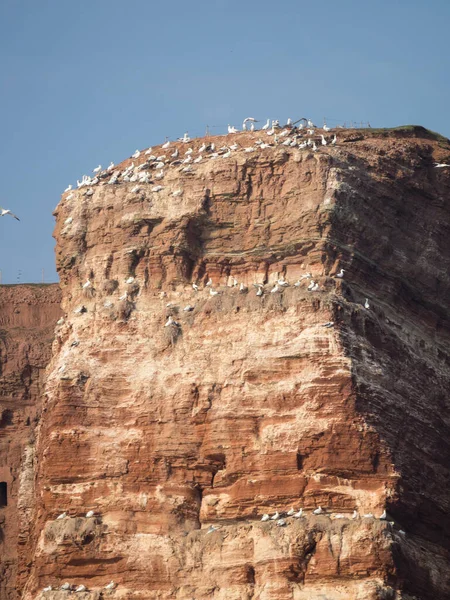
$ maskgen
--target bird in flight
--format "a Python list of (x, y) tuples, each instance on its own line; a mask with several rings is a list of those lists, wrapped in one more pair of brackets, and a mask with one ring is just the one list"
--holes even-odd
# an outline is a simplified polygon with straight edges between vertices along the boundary
[(8, 215), (12, 216), (14, 218), (19, 221), (21, 220), (13, 213), (10, 210), (0, 207), (0, 216), (2, 217)]

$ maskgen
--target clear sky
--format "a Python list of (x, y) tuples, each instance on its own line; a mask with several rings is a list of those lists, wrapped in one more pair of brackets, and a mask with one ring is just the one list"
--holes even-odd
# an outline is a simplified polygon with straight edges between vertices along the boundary
[(0, 166), (1, 174), (0, 205), (18, 213), (21, 223), (7, 217), (0, 219), (0, 265), (3, 283), (40, 281), (43, 267), (46, 281), (56, 281), (52, 213), (64, 188), (101, 163), (118, 162), (140, 148), (181, 136), (187, 129), (191, 137), (203, 134), (208, 124), (214, 133), (223, 133), (228, 123), (240, 125), (244, 117), (288, 119), (306, 116), (321, 124), (324, 116), (332, 126), (336, 121), (369, 121), (374, 128), (417, 123), (450, 137), (450, 53), (448, 49), (450, 6), (449, 0), (322, 0), (318, 2), (299, 0), (127, 0), (0, 0)]

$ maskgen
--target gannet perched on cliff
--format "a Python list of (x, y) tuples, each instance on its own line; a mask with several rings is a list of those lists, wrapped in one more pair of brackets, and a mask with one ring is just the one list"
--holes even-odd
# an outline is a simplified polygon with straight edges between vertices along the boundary
[(72, 586), (71, 585), (71, 584), (67, 582), (65, 583), (64, 584), (60, 586), (60, 590), (70, 590)]
[(213, 533), (213, 532), (218, 530), (220, 528), (213, 525), (210, 525), (210, 526), (206, 533), (209, 534)]
[(86, 586), (82, 584), (78, 586), (75, 590), (75, 592), (83, 592), (87, 590)]
[(323, 130), (327, 132), (331, 130), (330, 129), (326, 124), (324, 121)]
[(211, 296), (215, 296), (219, 294), (219, 292), (210, 288), (210, 294)]
[(137, 149), (133, 155), (132, 154), (132, 158), (136, 158), (135, 159), (139, 158), (140, 154), (141, 154), (139, 150)]
[(293, 515), (294, 516), (292, 517), (297, 519), (302, 517), (303, 513), (303, 509), (300, 509), (298, 512)]
[(163, 149), (165, 149), (169, 147), (170, 146), (170, 142), (168, 139), (162, 146)]
[(382, 514), (379, 518), (381, 520), (387, 520), (387, 514), (385, 509)]
[(327, 142), (324, 136), (321, 133), (321, 144), (325, 146), (327, 145)]
[(439, 168), (450, 167), (450, 164), (442, 163), (435, 163), (434, 166), (435, 168)]
[(185, 132), (183, 138), (181, 138), (181, 141), (184, 143), (188, 143), (190, 141), (190, 137), (188, 136), (188, 132)]
[(324, 511), (321, 507), (320, 505), (318, 508), (313, 511), (314, 516), (315, 515), (319, 515), (324, 513)]
[(94, 173), (99, 173), (101, 171), (102, 167), (100, 164), (95, 168), (93, 170)]
[(50, 584), (50, 586), (44, 587), (42, 591), (45, 592), (54, 590), (53, 589), (53, 588)]
[(104, 589), (111, 590), (116, 588), (116, 585), (114, 581), (111, 581), (109, 584), (105, 585)]
[(150, 147), (145, 151), (145, 155), (151, 155), (152, 151), (152, 147)]
[(359, 517), (358, 511), (356, 510), (354, 510), (351, 518), (354, 519), (358, 519)]
[(264, 292), (263, 288), (261, 285), (257, 290), (256, 295), (260, 297), (261, 296), (263, 296)]
[(344, 276), (344, 272), (346, 271), (342, 268), (341, 268), (339, 273), (336, 274), (336, 278), (343, 278)]
[(242, 293), (244, 293), (248, 291), (248, 287), (244, 285), (245, 284), (241, 282), (239, 287), (239, 291)]
[(194, 290), (195, 291), (197, 292), (199, 289), (198, 285), (194, 283), (193, 282), (192, 287)]
[(157, 192), (158, 192), (164, 189), (163, 186), (159, 185), (158, 185), (154, 187), (153, 187), (151, 191), (156, 193)]
[(268, 118), (266, 123), (262, 128), (262, 130), (268, 130), (270, 126), (270, 118), (269, 120)]
[(296, 512), (294, 508), (293, 507), (288, 511), (286, 512), (287, 516), (293, 516), (295, 512)]
[(67, 513), (65, 512), (61, 514), (55, 519), (57, 520), (61, 520), (67, 517)]
[(270, 518), (269, 514), (264, 514), (261, 519), (262, 522), (265, 522), (270, 520)]
[(169, 316), (168, 320), (167, 321), (164, 326), (167, 327), (172, 325), (175, 326), (179, 326), (179, 323), (174, 320), (172, 316)]
[(8, 215), (9, 215), (19, 221), (21, 220), (13, 213), (8, 209), (3, 209), (5, 208), (0, 207), (0, 216), (2, 217)]
[(280, 515), (280, 514), (277, 510), (274, 515), (271, 517), (270, 518), (271, 520), (275, 520), (279, 519)]
[(184, 307), (183, 311), (188, 312), (190, 312), (194, 310), (194, 307), (188, 304), (188, 305)]
[(90, 279), (87, 279), (87, 280), (82, 286), (83, 289), (85, 289), (91, 286), (91, 282)]
[(65, 193), (69, 191), (72, 190), (72, 184), (71, 184), (64, 190), (64, 194)]
[(229, 134), (233, 134), (238, 133), (238, 129), (237, 131), (236, 127), (228, 125), (228, 132)]
[(274, 284), (276, 285), (270, 290), (270, 293), (276, 293), (281, 291), (281, 289), (279, 285), (278, 284)]
[(179, 189), (177, 190), (175, 190), (172, 194), (173, 197), (178, 197), (182, 195), (183, 193), (183, 191)]
[(86, 513), (86, 518), (92, 518), (94, 515), (95, 514), (93, 510), (91, 510)]
[(282, 527), (287, 525), (286, 520), (284, 519), (278, 519), (276, 524), (278, 527)]
[(370, 309), (370, 305), (367, 297), (365, 300), (364, 306), (366, 309)]
[(337, 141), (337, 139), (336, 134), (335, 134), (331, 142), (332, 145), (335, 145)]

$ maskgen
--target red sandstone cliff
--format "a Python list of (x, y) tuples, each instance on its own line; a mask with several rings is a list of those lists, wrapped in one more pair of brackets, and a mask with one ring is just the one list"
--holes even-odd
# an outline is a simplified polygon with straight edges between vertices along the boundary
[[(22, 597), (59, 600), (71, 594), (62, 590), (42, 592), (43, 586), (87, 585), (83, 598), (190, 599), (330, 600), (449, 597), (449, 357), (450, 177), (446, 170), (435, 169), (432, 162), (450, 156), (449, 143), (419, 128), (392, 132), (338, 132), (338, 144), (313, 151), (280, 145), (248, 153), (238, 150), (228, 158), (206, 159), (185, 173), (180, 166), (166, 166), (162, 191), (152, 192), (155, 181), (133, 192), (136, 182), (105, 183), (64, 195), (56, 211), (57, 259), (66, 321), (57, 330), (39, 435), (32, 568)], [(304, 519), (289, 518), (285, 527), (260, 520), (262, 514), (292, 507), (305, 509)], [(260, 132), (210, 139), (218, 146), (235, 143), (250, 147)], [(307, 291), (308, 280), (291, 285), (308, 272), (320, 286), (317, 292)], [(269, 292), (280, 277), (292, 283), (280, 293)], [(144, 154), (117, 167), (138, 166), (147, 159)], [(264, 296), (257, 296), (252, 283), (265, 283)], [(363, 514), (379, 516), (385, 508), (392, 524)], [(212, 296), (204, 284), (211, 278), (218, 295)], [(114, 591), (100, 591), (112, 579), (118, 584)], [(347, 271), (342, 281), (333, 276), (341, 266)], [(194, 157), (204, 140), (193, 140)], [(171, 315), (180, 326), (163, 326)], [(249, 287), (241, 293), (233, 278)], [(327, 514), (311, 514), (320, 504)]]
[(35, 450), (35, 433), (40, 414), (45, 368), (50, 359), (54, 328), (60, 315), (60, 292), (57, 285), (36, 286), (26, 285), (0, 286), (0, 532), (0, 598), (4, 600), (17, 599), (21, 583), (27, 571), (27, 562), (30, 558), (28, 542), (33, 511), (35, 505), (34, 484)]

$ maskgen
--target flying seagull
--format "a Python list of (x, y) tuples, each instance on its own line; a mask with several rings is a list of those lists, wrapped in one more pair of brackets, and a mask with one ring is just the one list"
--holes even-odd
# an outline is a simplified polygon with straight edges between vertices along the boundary
[(9, 215), (16, 219), (16, 220), (20, 221), (20, 219), (14, 214), (9, 210), (4, 208), (0, 207), (0, 216), (4, 216)]

